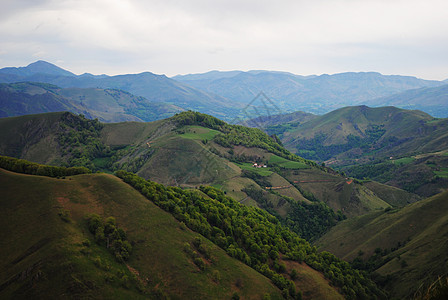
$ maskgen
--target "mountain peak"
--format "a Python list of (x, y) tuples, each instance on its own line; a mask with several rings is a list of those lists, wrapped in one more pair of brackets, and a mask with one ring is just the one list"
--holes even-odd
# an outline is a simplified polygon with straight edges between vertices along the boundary
[(76, 75), (55, 65), (51, 63), (42, 60), (38, 60), (38, 61), (32, 63), (22, 69), (25, 69), (32, 74), (38, 74), (38, 73), (54, 75), (67, 76), (74, 76)]
[(55, 65), (48, 62), (41, 60), (32, 63), (25, 67), (9, 67), (0, 69), (0, 73), (6, 74), (10, 74), (24, 77), (31, 76), (37, 74), (42, 74), (60, 76), (67, 76), (72, 77), (76, 75)]

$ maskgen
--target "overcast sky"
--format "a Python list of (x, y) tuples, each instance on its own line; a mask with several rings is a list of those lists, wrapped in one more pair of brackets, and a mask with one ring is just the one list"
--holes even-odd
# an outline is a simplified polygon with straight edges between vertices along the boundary
[(213, 70), (244, 70), (259, 69), (285, 71), (303, 75), (357, 71), (375, 71), (385, 74), (411, 75), (427, 79), (448, 79), (448, 0), (279, 0), (275, 1), (251, 0), (30, 0), (1, 0), (0, 23), (0, 67), (13, 66), (25, 66), (39, 59), (48, 61), (77, 74), (87, 73), (112, 75), (148, 71), (169, 76), (178, 74), (197, 73)]

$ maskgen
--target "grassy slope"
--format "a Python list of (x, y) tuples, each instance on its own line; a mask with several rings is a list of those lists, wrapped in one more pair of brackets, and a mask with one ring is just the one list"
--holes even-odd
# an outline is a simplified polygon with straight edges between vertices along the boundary
[[(54, 139), (55, 132), (54, 128), (61, 118), (64, 112), (53, 113), (22, 116), (18, 117), (0, 118), (0, 153), (3, 155), (22, 158), (41, 163), (50, 163), (60, 157), (59, 148)], [(47, 149), (53, 149), (50, 151)]]
[[(1, 297), (42, 297), (51, 298), (88, 297), (109, 299), (114, 298), (144, 298), (132, 284), (128, 290), (117, 283), (107, 284), (104, 279), (119, 270), (131, 278), (131, 272), (123, 265), (117, 264), (109, 253), (94, 244), (93, 238), (85, 226), (84, 214), (95, 212), (105, 217), (114, 216), (117, 220), (118, 225), (127, 231), (129, 240), (135, 242), (134, 250), (128, 264), (139, 273), (138, 278), (156, 298), (162, 293), (173, 298), (208, 298), (212, 295), (218, 298), (229, 298), (235, 291), (244, 298), (258, 298), (265, 293), (270, 293), (273, 298), (280, 298), (280, 291), (273, 286), (268, 279), (248, 267), (229, 257), (220, 249), (209, 242), (205, 241), (211, 249), (212, 261), (207, 263), (205, 271), (201, 272), (183, 250), (184, 243), (190, 242), (198, 235), (187, 229), (183, 229), (174, 218), (154, 205), (134, 190), (114, 176), (101, 174), (78, 176), (63, 180), (17, 174), (0, 170), (2, 196), (0, 215), (2, 229), (1, 236)], [(98, 256), (112, 267), (109, 271), (96, 267), (93, 261)], [(71, 223), (65, 223), (57, 214), (62, 208), (71, 212)], [(218, 270), (221, 278), (217, 284), (210, 278), (214, 270)], [(91, 240), (91, 246), (87, 247), (80, 243), (86, 239)], [(79, 251), (89, 251), (89, 255), (84, 255)], [(20, 280), (13, 280), (17, 274)]]
[[(285, 132), (281, 138), (286, 147), (294, 152), (296, 151), (301, 139), (312, 139), (317, 133), (323, 133), (327, 135), (326, 139), (322, 142), (324, 146), (344, 144), (347, 143), (347, 136), (352, 135), (364, 138), (366, 131), (372, 125), (381, 125), (385, 131), (384, 135), (378, 140), (380, 142), (389, 138), (398, 138), (400, 142), (373, 152), (363, 154), (378, 157), (385, 157), (401, 155), (405, 155), (411, 153), (426, 153), (444, 150), (448, 149), (448, 119), (434, 119), (429, 115), (420, 111), (405, 110), (393, 107), (370, 108), (365, 106), (355, 106), (342, 108), (318, 117)], [(354, 159), (362, 157), (351, 150), (335, 156), (339, 161), (329, 160), (333, 163), (342, 165), (346, 165)]]
[(296, 185), (305, 190), (312, 193), (319, 200), (323, 201), (335, 211), (340, 210), (349, 217), (360, 215), (372, 211), (385, 208), (390, 206), (388, 202), (389, 197), (380, 198), (370, 190), (364, 186), (356, 183), (341, 176), (323, 172), (315, 169), (307, 169), (298, 171), (288, 170), (281, 174), (290, 181), (299, 181)]
[(316, 133), (321, 132), (329, 134), (328, 138), (325, 141), (324, 145), (337, 144), (342, 144), (347, 141), (346, 136), (350, 134), (362, 137), (370, 125), (377, 125), (384, 124), (387, 131), (384, 137), (391, 136), (408, 136), (416, 133), (421, 125), (418, 121), (432, 121), (432, 117), (420, 111), (410, 111), (392, 107), (371, 108), (364, 106), (354, 106), (341, 108), (309, 121), (290, 131), (287, 136), (285, 134), (285, 141), (288, 146), (293, 146), (289, 143), (294, 138), (312, 138)]
[[(133, 165), (130, 171), (164, 184), (192, 186), (203, 184), (221, 185), (225, 191), (242, 200), (246, 197), (241, 190), (249, 184), (255, 184), (252, 180), (241, 178), (242, 169), (247, 169), (268, 175), (272, 174), (272, 168), (253, 169), (250, 163), (240, 165), (230, 162), (227, 158), (231, 149), (223, 147), (209, 140), (218, 133), (217, 131), (198, 126), (188, 126), (181, 128), (179, 132), (173, 131), (174, 125), (169, 119), (149, 123), (129, 122), (105, 124), (101, 132), (103, 142), (113, 149), (123, 147), (128, 152), (119, 160), (120, 164)], [(29, 159), (36, 162), (57, 164), (61, 156), (54, 138), (57, 134), (57, 124), (64, 113), (49, 113), (51, 114), (33, 115), (0, 119), (0, 154)], [(234, 155), (256, 156), (268, 165), (277, 163), (281, 167), (286, 168), (285, 174), (280, 175), (287, 180), (281, 180), (277, 176), (266, 177), (272, 186), (283, 186), (285, 181), (307, 179), (311, 180), (332, 179), (342, 183), (345, 179), (341, 176), (332, 175), (298, 162), (288, 161), (263, 149), (240, 146), (233, 146)], [(306, 183), (299, 184), (301, 188), (314, 194), (318, 199), (326, 202), (336, 210), (344, 208), (348, 216), (366, 212), (369, 205), (360, 211), (357, 203), (365, 200), (361, 199), (367, 193), (355, 193), (353, 198), (343, 190), (338, 190), (333, 183)], [(301, 193), (292, 186), (289, 190), (279, 190), (280, 194), (290, 196), (297, 200), (303, 200)], [(109, 158), (103, 158), (95, 161), (104, 168)], [(351, 200), (355, 200), (356, 204), (349, 206)], [(378, 205), (376, 204), (371, 207), (386, 207), (383, 205)], [(365, 201), (370, 201), (372, 197), (367, 197)], [(297, 172), (297, 176), (289, 175)], [(208, 141), (205, 145), (204, 140)]]
[(403, 298), (409, 297), (421, 284), (430, 282), (434, 279), (448, 272), (448, 245), (447, 241), (448, 229), (448, 191), (432, 197), (409, 205), (399, 210), (393, 210), (386, 212), (378, 212), (347, 220), (337, 225), (316, 242), (320, 249), (329, 251), (342, 258), (348, 260), (353, 260), (361, 249), (364, 253), (363, 258), (369, 257), (376, 248), (387, 249), (396, 248), (399, 242), (400, 246), (385, 257), (391, 260), (376, 271), (383, 275), (392, 275), (392, 280), (388, 281), (387, 289), (395, 296)]
[(406, 205), (417, 201), (421, 199), (420, 197), (414, 194), (406, 192), (406, 191), (373, 181), (365, 182), (364, 185), (374, 192), (378, 196), (383, 199), (387, 198), (390, 205), (398, 207), (402, 207)]

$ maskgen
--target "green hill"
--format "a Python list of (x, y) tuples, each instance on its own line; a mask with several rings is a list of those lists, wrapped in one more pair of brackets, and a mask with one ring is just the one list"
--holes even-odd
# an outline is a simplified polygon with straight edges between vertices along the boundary
[(355, 260), (356, 264), (362, 268), (375, 272), (384, 277), (383, 282), (386, 289), (394, 296), (400, 298), (410, 298), (421, 286), (427, 286), (441, 276), (445, 276), (448, 272), (448, 246), (446, 237), (448, 233), (448, 216), (446, 212), (448, 208), (448, 193), (444, 192), (430, 198), (414, 203), (402, 208), (373, 213), (347, 220), (338, 224), (316, 242), (320, 250), (330, 251), (339, 257), (349, 261)]
[(364, 106), (342, 108), (300, 124), (289, 123), (265, 128), (269, 134), (276, 133), (287, 148), (306, 158), (324, 162), (328, 165), (339, 169), (354, 177), (361, 178), (368, 178), (392, 185), (423, 196), (429, 196), (438, 193), (440, 189), (448, 187), (448, 182), (444, 178), (444, 171), (448, 166), (445, 155), (448, 151), (448, 119), (436, 119), (420, 111), (413, 111), (390, 107), (371, 108)]
[[(272, 299), (281, 298), (281, 293), (268, 279), (242, 263), (230, 257), (221, 249), (199, 235), (185, 228), (169, 214), (158, 208), (139, 193), (112, 175), (81, 175), (59, 179), (13, 173), (0, 169), (0, 183), (2, 192), (1, 209), (1, 247), (0, 298), (55, 298), (136, 299), (169, 297), (174, 298), (231, 298), (236, 292), (241, 298), (254, 299), (269, 293)], [(107, 249), (96, 244), (93, 235), (87, 230), (86, 215), (93, 213), (106, 217), (114, 217), (120, 227), (124, 228), (133, 246), (132, 254), (126, 264), (118, 263)], [(185, 245), (191, 243), (200, 237), (209, 252), (210, 259), (199, 258), (206, 262), (205, 269), (201, 271), (184, 249)], [(314, 276), (312, 271), (309, 276)]]

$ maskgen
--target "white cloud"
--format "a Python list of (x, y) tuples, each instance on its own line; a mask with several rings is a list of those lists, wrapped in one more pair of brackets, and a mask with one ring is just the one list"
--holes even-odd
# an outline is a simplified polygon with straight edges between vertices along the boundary
[(198, 72), (214, 69), (277, 69), (303, 74), (372, 70), (387, 73), (414, 75), (421, 77), (442, 79), (448, 77), (448, 59), (445, 54), (448, 50), (448, 20), (446, 16), (448, 2), (439, 0), (319, 0), (309, 1), (217, 0), (161, 1), (127, 0), (7, 1), (0, 15), (0, 62), (5, 65), (24, 65), (33, 61), (35, 54), (51, 62), (64, 61), (64, 67), (77, 73), (87, 72), (116, 74), (125, 72), (132, 73), (148, 70), (153, 72), (170, 74)]

